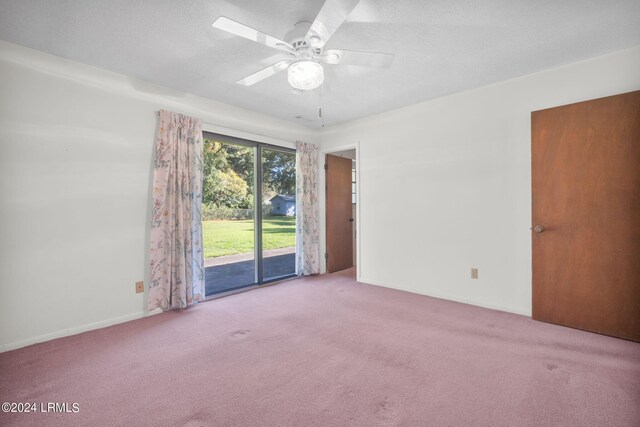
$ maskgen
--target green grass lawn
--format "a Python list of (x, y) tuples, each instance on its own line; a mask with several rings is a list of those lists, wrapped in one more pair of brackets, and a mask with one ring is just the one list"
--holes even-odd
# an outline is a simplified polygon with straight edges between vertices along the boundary
[[(205, 258), (209, 258), (254, 251), (254, 220), (249, 220), (219, 220), (203, 221), (203, 229)], [(295, 217), (273, 216), (266, 216), (263, 221), (263, 250), (282, 248), (295, 245)]]

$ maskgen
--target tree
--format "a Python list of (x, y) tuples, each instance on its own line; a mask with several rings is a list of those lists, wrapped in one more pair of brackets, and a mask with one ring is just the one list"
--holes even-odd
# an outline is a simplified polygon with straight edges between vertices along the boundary
[(203, 195), (203, 200), (213, 201), (216, 206), (223, 206), (231, 208), (245, 208), (245, 204), (247, 200), (248, 187), (245, 181), (232, 170), (223, 171), (221, 170), (215, 170), (205, 178), (204, 190)]
[(282, 152), (273, 150), (263, 150), (263, 183), (276, 194), (289, 195), (294, 195), (296, 182), (295, 169), (295, 153)]
[[(255, 150), (250, 147), (224, 143), (211, 139), (205, 139), (204, 150), (204, 174), (203, 203), (221, 207), (249, 209), (253, 207), (254, 156)], [(263, 199), (268, 200), (276, 194), (289, 195), (295, 195), (295, 154), (268, 149), (264, 149), (262, 153), (263, 171)]]

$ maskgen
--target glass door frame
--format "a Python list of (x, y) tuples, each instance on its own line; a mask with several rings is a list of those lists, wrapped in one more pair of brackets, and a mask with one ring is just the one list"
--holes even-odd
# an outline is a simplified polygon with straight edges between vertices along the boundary
[[(264, 281), (263, 248), (263, 223), (262, 200), (263, 173), (262, 150), (266, 149), (288, 153), (296, 153), (296, 149), (229, 136), (207, 131), (203, 131), (204, 138), (213, 139), (225, 143), (254, 148), (254, 177), (253, 181), (254, 189), (254, 263), (255, 280), (253, 284), (238, 289), (238, 291), (244, 291), (262, 285), (298, 276), (295, 271), (291, 274), (270, 278)], [(217, 297), (219, 294), (214, 294), (206, 298)], [(224, 292), (219, 295), (225, 295), (228, 293)]]

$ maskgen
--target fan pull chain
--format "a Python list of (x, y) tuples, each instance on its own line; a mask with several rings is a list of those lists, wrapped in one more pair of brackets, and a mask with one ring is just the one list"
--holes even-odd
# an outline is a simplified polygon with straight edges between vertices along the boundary
[(321, 119), (322, 119), (322, 112), (323, 86), (325, 85), (321, 85), (319, 89), (319, 99), (318, 114), (318, 118)]

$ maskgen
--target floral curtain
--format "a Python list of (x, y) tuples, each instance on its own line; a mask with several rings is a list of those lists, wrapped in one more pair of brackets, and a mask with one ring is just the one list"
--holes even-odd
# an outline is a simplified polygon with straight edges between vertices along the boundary
[(203, 141), (201, 120), (168, 111), (160, 111), (156, 139), (155, 167), (153, 177), (153, 206), (151, 228), (150, 262), (151, 266), (148, 305), (149, 310), (159, 308), (166, 310), (185, 307), (204, 298), (204, 256), (202, 246), (201, 208), (203, 173)]
[(319, 255), (319, 241), (318, 222), (319, 218), (318, 195), (318, 147), (314, 144), (296, 142), (296, 217), (297, 255), (296, 264), (297, 274), (307, 275), (320, 273)]

